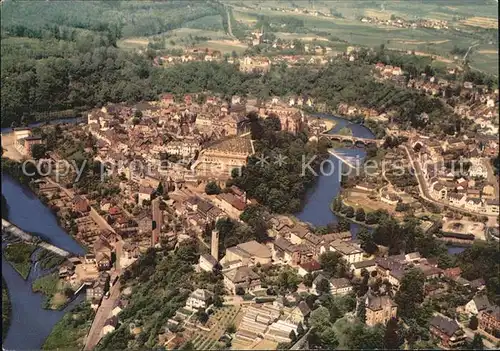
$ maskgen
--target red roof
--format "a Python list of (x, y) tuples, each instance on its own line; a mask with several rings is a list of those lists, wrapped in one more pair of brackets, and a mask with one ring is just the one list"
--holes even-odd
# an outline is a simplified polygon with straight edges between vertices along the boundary
[(300, 267), (310, 273), (321, 269), (321, 265), (315, 260), (310, 260), (312, 261), (309, 261), (300, 265)]
[(114, 215), (119, 214), (121, 211), (118, 207), (114, 206), (110, 208), (108, 212), (110, 213), (108, 214)]
[(453, 268), (449, 268), (444, 270), (444, 275), (448, 277), (459, 277), (462, 272), (461, 268), (459, 267), (455, 267)]

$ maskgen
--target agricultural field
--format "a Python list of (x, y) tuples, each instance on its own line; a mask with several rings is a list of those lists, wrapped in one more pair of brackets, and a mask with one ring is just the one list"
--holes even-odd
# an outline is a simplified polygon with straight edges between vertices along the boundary
[[(469, 57), (471, 67), (490, 73), (498, 74), (498, 55), (493, 51), (497, 46), (498, 38), (491, 30), (497, 26), (497, 4), (490, 1), (448, 1), (446, 7), (440, 1), (425, 1), (416, 3), (408, 1), (391, 2), (371, 1), (357, 1), (355, 7), (351, 1), (314, 1), (314, 7), (311, 1), (270, 1), (262, 2), (252, 1), (246, 2), (244, 8), (238, 1), (225, 1), (232, 6), (235, 19), (251, 26), (261, 15), (276, 19), (290, 17), (303, 21), (304, 26), (294, 33), (275, 33), (278, 37), (308, 40), (312, 38), (337, 39), (339, 43), (346, 42), (352, 45), (367, 46), (378, 46), (382, 44), (391, 49), (417, 52), (421, 55), (434, 55), (440, 63), (450, 64), (454, 63), (454, 56), (449, 52), (455, 47), (466, 49), (477, 44)], [(361, 17), (375, 17), (386, 20), (392, 16), (409, 20), (423, 19), (448, 20), (450, 29), (446, 30), (439, 30), (427, 28), (403, 28), (360, 22)], [(312, 11), (319, 11), (329, 16), (313, 15)], [(304, 8), (311, 13), (301, 13)], [(280, 12), (275, 8), (285, 9)]]
[(229, 325), (233, 325), (234, 321), (241, 315), (240, 306), (225, 306), (216, 310), (214, 314), (210, 318), (206, 325), (210, 330), (209, 332), (199, 331), (196, 332), (192, 340), (195, 349), (200, 350), (220, 349), (222, 345), (218, 340), (226, 331)]

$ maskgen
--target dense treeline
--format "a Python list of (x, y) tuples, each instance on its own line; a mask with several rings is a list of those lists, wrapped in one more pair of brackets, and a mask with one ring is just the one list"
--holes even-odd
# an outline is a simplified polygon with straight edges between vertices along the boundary
[[(286, 132), (275, 132), (280, 128), (278, 118), (268, 118), (262, 122), (258, 120), (252, 122), (251, 129), (255, 142), (256, 155), (249, 157), (247, 165), (240, 172), (234, 172), (232, 181), (238, 186), (247, 191), (248, 196), (254, 198), (260, 203), (266, 206), (274, 213), (295, 213), (300, 211), (307, 191), (314, 183), (316, 178), (311, 169), (318, 172), (321, 161), (327, 158), (327, 144), (319, 143), (308, 143), (306, 134), (295, 136)], [(311, 170), (305, 166), (310, 163)]]
[(490, 301), (498, 305), (500, 304), (500, 280), (498, 274), (500, 270), (500, 247), (497, 245), (491, 244), (484, 242), (476, 242), (472, 247), (459, 254), (456, 261), (463, 271), (462, 276), (467, 279), (471, 280), (481, 278), (485, 280), (488, 296)]
[(175, 0), (166, 2), (120, 1), (110, 2), (106, 1), (54, 2), (7, 2), (2, 5), (2, 29), (9, 31), (21, 26), (34, 33), (38, 32), (47, 25), (82, 29), (95, 32), (107, 32), (117, 27), (124, 37), (139, 36), (148, 36), (157, 34), (181, 27), (184, 22), (211, 15), (217, 15), (218, 11), (211, 2), (188, 1)]

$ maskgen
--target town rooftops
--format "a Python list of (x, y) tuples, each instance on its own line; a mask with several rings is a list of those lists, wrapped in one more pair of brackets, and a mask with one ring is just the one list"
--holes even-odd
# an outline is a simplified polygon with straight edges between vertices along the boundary
[(25, 138), (26, 141), (41, 140), (42, 138), (41, 136), (33, 135), (31, 136), (29, 136)]
[(486, 295), (476, 295), (473, 299), (474, 302), (478, 311), (484, 310), (490, 307), (491, 306)]
[(343, 255), (349, 255), (363, 253), (363, 250), (359, 249), (352, 245), (348, 243), (341, 241), (335, 241), (331, 243), (330, 242), (330, 246), (336, 251), (342, 254)]
[(486, 313), (490, 315), (496, 319), (498, 321), (500, 321), (500, 307), (496, 305), (492, 306), (490, 306), (484, 310), (484, 313)]
[(140, 186), (139, 191), (139, 193), (144, 194), (152, 195), (155, 191), (155, 189), (151, 187), (147, 186)]
[(217, 198), (228, 203), (235, 208), (240, 211), (241, 211), (245, 210), (246, 204), (234, 195), (230, 193), (222, 193), (218, 195), (217, 194)]
[(305, 301), (301, 301), (298, 305), (298, 307), (301, 313), (304, 317), (308, 316), (310, 314), (311, 310)]
[(217, 263), (217, 261), (212, 255), (208, 254), (202, 254), (201, 257), (211, 264), (215, 266)]
[(351, 265), (356, 269), (360, 269), (369, 267), (377, 265), (375, 260), (363, 260), (365, 261), (356, 262)]
[(281, 237), (277, 237), (274, 241), (274, 246), (284, 251), (292, 253), (293, 252), (299, 251), (299, 248), (288, 240)]
[(330, 280), (330, 284), (335, 288), (338, 289), (345, 288), (351, 286), (351, 284), (349, 280), (345, 278), (335, 278)]

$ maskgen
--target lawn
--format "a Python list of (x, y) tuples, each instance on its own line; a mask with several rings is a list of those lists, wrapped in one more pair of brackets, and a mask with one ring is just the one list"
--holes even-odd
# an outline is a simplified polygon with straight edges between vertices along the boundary
[(23, 279), (27, 279), (32, 265), (31, 258), (32, 253), (36, 248), (36, 246), (22, 242), (8, 245), (4, 250), (4, 255), (7, 260), (13, 267), (23, 278)]
[(44, 305), (44, 308), (52, 309), (56, 310), (62, 307), (66, 304), (68, 300), (73, 294), (73, 290), (58, 277), (58, 273), (55, 272), (39, 278), (33, 282), (32, 286), (33, 292), (40, 292), (44, 294), (46, 298)]

